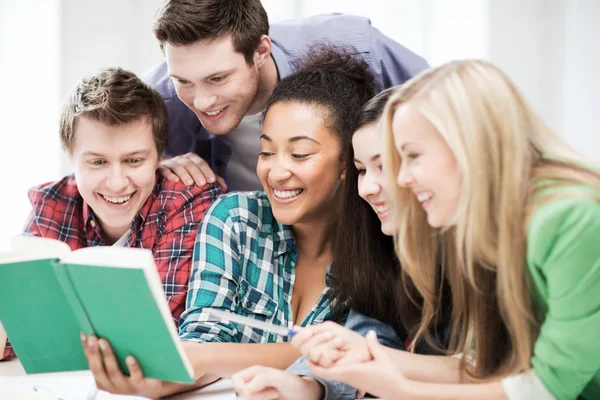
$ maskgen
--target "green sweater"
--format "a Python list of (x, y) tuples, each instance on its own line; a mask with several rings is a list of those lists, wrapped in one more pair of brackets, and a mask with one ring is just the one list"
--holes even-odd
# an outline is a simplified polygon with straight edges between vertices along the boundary
[[(600, 399), (600, 204), (591, 198), (575, 196), (551, 200), (539, 208), (532, 217), (528, 230), (527, 264), (531, 279), (534, 309), (542, 320), (540, 335), (535, 343), (532, 361), (533, 369), (544, 385), (557, 400), (582, 398), (587, 400)], [(590, 192), (588, 188), (581, 190)]]

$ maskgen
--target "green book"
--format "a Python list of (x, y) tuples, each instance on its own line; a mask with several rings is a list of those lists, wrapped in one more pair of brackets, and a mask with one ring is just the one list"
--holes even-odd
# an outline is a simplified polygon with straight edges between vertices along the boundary
[(35, 237), (19, 236), (11, 239), (11, 251), (0, 254), (0, 319), (27, 374), (81, 370), (89, 369), (80, 339), (80, 332), (107, 339), (111, 344), (123, 372), (128, 374), (125, 358), (129, 355), (136, 356), (145, 377), (174, 382), (193, 383), (193, 371), (180, 343), (151, 251), (146, 249), (115, 247), (92, 247), (71, 251), (68, 245), (56, 240)]

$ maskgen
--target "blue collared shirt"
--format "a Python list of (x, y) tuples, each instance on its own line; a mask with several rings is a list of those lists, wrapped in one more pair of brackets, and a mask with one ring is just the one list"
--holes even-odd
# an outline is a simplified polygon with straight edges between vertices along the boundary
[[(311, 47), (320, 44), (330, 44), (342, 46), (351, 46), (363, 56), (382, 89), (401, 84), (429, 66), (426, 61), (406, 48), (383, 34), (370, 24), (370, 20), (364, 17), (339, 14), (327, 14), (308, 18), (292, 20), (271, 25), (269, 35), (272, 41), (272, 54), (281, 80), (294, 72), (297, 66), (297, 61), (303, 57)], [(226, 135), (216, 136), (204, 129), (197, 117), (177, 96), (172, 78), (169, 75), (165, 60), (147, 73), (146, 80), (158, 90), (166, 102), (169, 114), (169, 143), (165, 153), (169, 156), (174, 156), (194, 152), (207, 161), (216, 174), (225, 177), (225, 170), (232, 153), (231, 144)]]

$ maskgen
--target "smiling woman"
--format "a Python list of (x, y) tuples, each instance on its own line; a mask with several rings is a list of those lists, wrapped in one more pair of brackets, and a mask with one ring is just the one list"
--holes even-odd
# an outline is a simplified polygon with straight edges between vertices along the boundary
[(304, 104), (292, 102), (281, 102), (272, 106), (265, 118), (257, 171), (259, 177), (271, 204), (275, 216), (281, 223), (290, 224), (318, 220), (323, 217), (328, 220), (334, 213), (338, 203), (337, 188), (343, 173), (343, 165), (340, 161), (341, 142), (335, 134), (323, 124), (323, 120), (319, 115), (319, 106), (308, 106)]

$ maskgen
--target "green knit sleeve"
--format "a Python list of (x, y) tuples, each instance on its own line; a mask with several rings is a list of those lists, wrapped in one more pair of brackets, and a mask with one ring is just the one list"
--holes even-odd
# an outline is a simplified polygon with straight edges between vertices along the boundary
[(556, 199), (542, 206), (534, 215), (529, 226), (527, 260), (536, 310), (542, 314), (543, 321), (540, 334), (535, 344), (532, 364), (536, 374), (557, 400), (576, 399), (582, 392), (584, 398), (592, 398), (587, 393), (600, 396), (600, 205), (592, 199), (583, 196)]

